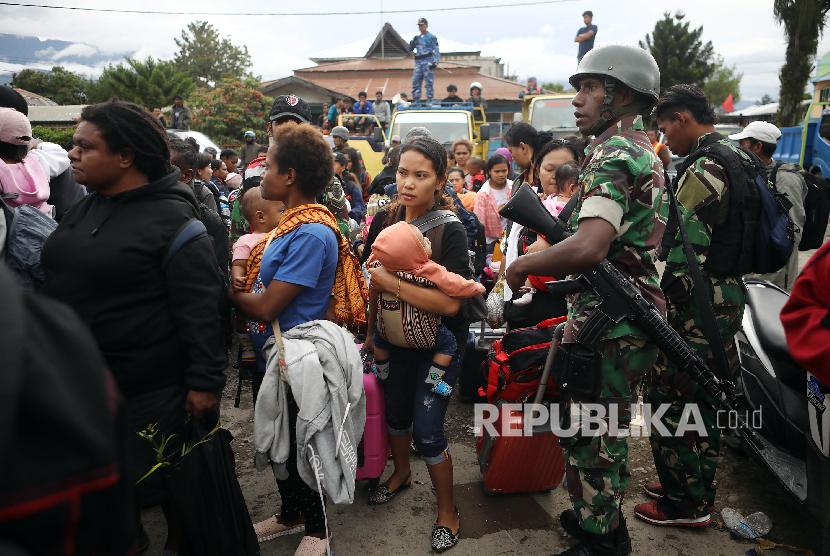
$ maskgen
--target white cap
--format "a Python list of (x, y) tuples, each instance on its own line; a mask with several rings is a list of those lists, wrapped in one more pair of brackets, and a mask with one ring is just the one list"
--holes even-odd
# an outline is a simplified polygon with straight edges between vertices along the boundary
[(732, 140), (753, 139), (765, 143), (772, 144), (776, 144), (782, 135), (780, 129), (774, 125), (770, 123), (762, 121), (753, 121), (746, 126), (741, 132), (727, 136)]

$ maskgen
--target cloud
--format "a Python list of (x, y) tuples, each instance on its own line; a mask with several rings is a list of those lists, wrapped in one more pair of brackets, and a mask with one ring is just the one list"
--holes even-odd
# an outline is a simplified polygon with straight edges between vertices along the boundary
[[(374, 34), (388, 20), (405, 37), (414, 32), (418, 14), (386, 14), (382, 16), (280, 17), (187, 16), (98, 13), (14, 7), (0, 7), (0, 33), (19, 33), (26, 28), (40, 37), (72, 41), (74, 48), (89, 47), (117, 59), (125, 54), (171, 58), (177, 49), (174, 39), (191, 20), (208, 20), (237, 44), (246, 44), (252, 57), (253, 72), (269, 79), (290, 75), (293, 69), (310, 66), (309, 55), (352, 42), (355, 38)], [(591, 0), (598, 31), (597, 44), (635, 44), (651, 31), (664, 12), (682, 10), (693, 27), (704, 26), (703, 39), (712, 41), (716, 51), (743, 73), (742, 93), (746, 97), (759, 97), (765, 93), (777, 96), (779, 85), (777, 73), (784, 60), (785, 47), (783, 28), (776, 23), (772, 14), (773, 0), (754, 0), (750, 2), (726, 2), (719, 0), (653, 2), (649, 0)], [(582, 20), (583, 4), (560, 3), (541, 6), (426, 13), (432, 30), (438, 36), (464, 43), (478, 43), (484, 54), (498, 56), (521, 78), (535, 74), (539, 79), (564, 82), (576, 67), (576, 45), (572, 39)], [(338, 0), (320, 0), (304, 5), (258, 0), (247, 0), (243, 12), (289, 11), (293, 10), (342, 11), (344, 5)], [(178, 0), (174, 8), (179, 11), (230, 11), (229, 4), (216, 0)], [(124, 0), (83, 0), (84, 7), (135, 8), (138, 4)], [(167, 0), (144, 0), (139, 7), (149, 10), (170, 10), (174, 6)], [(820, 55), (830, 50), (830, 33), (826, 34), (819, 46)], [(404, 0), (386, 1), (387, 9), (410, 7)], [(355, 9), (371, 9), (373, 5), (349, 4)], [(452, 4), (470, 3), (466, 0), (458, 0)]]

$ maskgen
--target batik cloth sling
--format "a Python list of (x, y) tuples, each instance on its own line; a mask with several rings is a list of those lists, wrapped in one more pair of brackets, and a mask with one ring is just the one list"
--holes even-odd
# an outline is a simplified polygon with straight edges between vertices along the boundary
[[(421, 349), (429, 349), (435, 347), (441, 320), (439, 315), (425, 311), (405, 302), (393, 293), (385, 292), (377, 295), (377, 328), (381, 337), (393, 345), (404, 348)], [(408, 273), (396, 272), (395, 275), (404, 281), (426, 288), (436, 287), (431, 281)], [(369, 266), (382, 266), (376, 261)]]
[(358, 260), (351, 251), (348, 241), (341, 233), (334, 215), (322, 204), (306, 204), (288, 210), (283, 214), (278, 227), (259, 241), (252, 249), (248, 259), (245, 290), (250, 292), (259, 274), (263, 254), (270, 242), (294, 230), (303, 224), (318, 223), (325, 225), (335, 232), (338, 240), (338, 260), (333, 287), (334, 309), (336, 322), (353, 332), (364, 332), (367, 326), (366, 305), (368, 298), (368, 290)]

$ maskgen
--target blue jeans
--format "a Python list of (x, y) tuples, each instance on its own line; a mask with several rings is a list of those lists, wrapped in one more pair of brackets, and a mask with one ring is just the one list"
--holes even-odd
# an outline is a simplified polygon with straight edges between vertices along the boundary
[(434, 94), (434, 70), (429, 68), (431, 62), (428, 60), (416, 60), (413, 73), (412, 86), (412, 96), (414, 102), (420, 101), (421, 95), (422, 80), (426, 82), (426, 92), (427, 100), (432, 101)]
[[(427, 464), (436, 464), (445, 461), (448, 444), (444, 431), (444, 421), (450, 398), (433, 393), (431, 385), (426, 382), (427, 374), (436, 350), (416, 350), (391, 346), (390, 351), (390, 372), (384, 383), (387, 427), (391, 435), (406, 435), (411, 431), (415, 445)], [(443, 378), (450, 386), (454, 386), (460, 371), (460, 357), (456, 347), (451, 364)], [(454, 344), (458, 344), (456, 338), (442, 326)]]

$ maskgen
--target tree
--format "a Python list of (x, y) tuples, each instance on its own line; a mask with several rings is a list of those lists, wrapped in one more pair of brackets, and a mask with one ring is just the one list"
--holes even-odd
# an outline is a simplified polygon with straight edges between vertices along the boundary
[(230, 78), (241, 79), (249, 76), (247, 71), (251, 66), (251, 60), (246, 46), (239, 47), (233, 44), (229, 38), (220, 36), (218, 30), (208, 22), (202, 21), (196, 21), (187, 25), (186, 29), (182, 30), (180, 38), (174, 40), (179, 49), (175, 56), (175, 62), (181, 71), (188, 75), (200, 85), (211, 86), (224, 78)]
[(67, 70), (61, 66), (54, 66), (49, 73), (30, 69), (25, 69), (13, 75), (12, 86), (45, 96), (60, 105), (83, 104), (87, 102), (88, 92), (92, 81), (83, 76)]
[(764, 94), (757, 102), (756, 100), (756, 105), (763, 105), (772, 103), (775, 100), (768, 94)]
[(780, 72), (780, 85), (778, 123), (782, 127), (798, 124), (798, 116), (801, 112), (801, 103), (813, 66), (819, 39), (822, 34), (830, 4), (830, 0), (775, 0), (773, 9), (776, 20), (783, 24), (787, 42), (785, 63)]
[(685, 15), (680, 11), (672, 15), (665, 11), (663, 19), (657, 22), (651, 34), (647, 34), (644, 41), (639, 42), (640, 47), (650, 51), (657, 63), (660, 70), (660, 79), (662, 91), (673, 85), (684, 83), (703, 87), (707, 77), (712, 72), (714, 52), (711, 41), (703, 43), (701, 39), (703, 28), (690, 29), (690, 22), (684, 22)]
[(550, 93), (561, 93), (565, 92), (565, 87), (563, 84), (556, 82), (544, 82), (540, 84), (544, 91)]
[(722, 103), (731, 93), (735, 102), (740, 101), (740, 83), (742, 78), (742, 74), (736, 72), (735, 66), (727, 66), (722, 57), (718, 56), (714, 60), (712, 71), (705, 81), (703, 89), (712, 104), (719, 107)]
[(179, 70), (173, 62), (153, 59), (149, 57), (143, 61), (126, 57), (126, 63), (107, 67), (93, 88), (91, 96), (96, 103), (114, 97), (141, 105), (149, 109), (170, 105), (176, 95), (186, 97), (195, 87), (195, 82)]
[(242, 133), (247, 129), (257, 129), (262, 127), (265, 115), (271, 104), (271, 99), (263, 95), (259, 90), (260, 83), (256, 80), (249, 78), (245, 80), (224, 79), (213, 89), (202, 88), (195, 91), (189, 100), (193, 116), (192, 128), (208, 135), (219, 144), (231, 144), (241, 141)]

